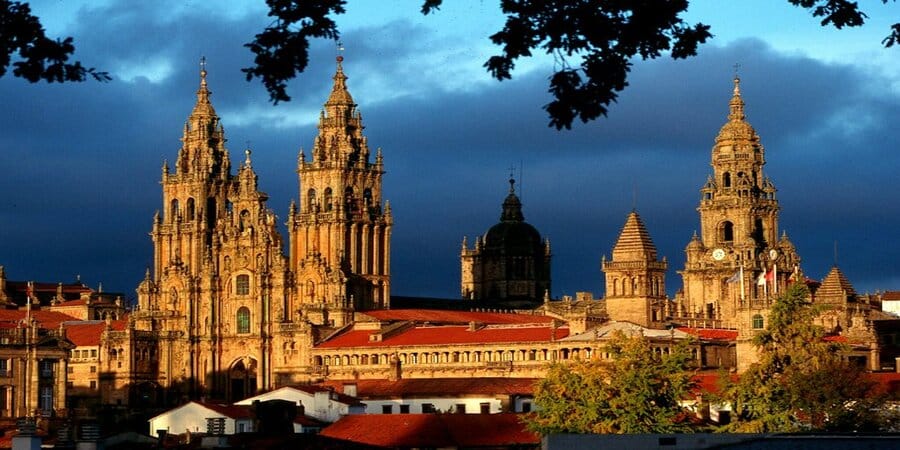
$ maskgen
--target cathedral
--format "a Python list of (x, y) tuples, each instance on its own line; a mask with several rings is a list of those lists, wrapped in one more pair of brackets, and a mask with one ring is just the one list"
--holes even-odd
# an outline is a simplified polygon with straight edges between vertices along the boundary
[[(233, 171), (224, 128), (212, 104), (205, 63), (201, 63), (195, 103), (186, 120), (174, 164), (162, 163), (162, 205), (149, 226), (154, 258), (137, 289), (137, 305), (129, 312), (119, 298), (77, 284), (28, 284), (7, 280), (0, 265), (0, 322), (6, 345), (0, 345), (0, 375), (24, 370), (27, 374), (0, 386), (0, 416), (13, 417), (38, 409), (49, 413), (82, 407), (72, 398), (97, 399), (105, 405), (162, 406), (202, 397), (231, 402), (280, 387), (307, 383), (414, 378), (539, 378), (549, 362), (604, 356), (604, 345), (615, 331), (637, 332), (650, 339), (654, 351), (663, 352), (680, 340), (689, 340), (698, 370), (742, 370), (756, 359), (751, 338), (764, 327), (772, 301), (792, 283), (806, 283), (822, 312), (817, 320), (833, 338), (846, 344), (848, 357), (872, 371), (897, 370), (900, 319), (880, 311), (880, 295), (859, 295), (837, 266), (821, 282), (805, 278), (796, 248), (778, 225), (779, 205), (774, 184), (764, 173), (765, 153), (760, 137), (746, 119), (739, 78), (735, 78), (726, 121), (715, 137), (711, 153), (712, 172), (700, 189), (698, 209), (700, 226), (686, 246), (681, 288), (672, 299), (666, 293), (667, 258), (659, 255), (644, 221), (636, 211), (629, 213), (608, 257), (600, 259), (606, 293), (597, 299), (587, 291), (557, 299), (551, 297), (551, 244), (526, 218), (512, 177), (498, 222), (472, 244), (462, 241), (460, 293), (456, 309), (401, 308), (392, 304), (390, 258), (393, 216), (381, 188), (386, 165), (381, 149), (370, 150), (360, 113), (349, 91), (339, 56), (331, 88), (318, 119), (318, 131), (308, 151), (300, 150), (296, 163), (299, 201), (288, 206), (286, 241), (253, 168), (251, 149), (245, 149)], [(24, 344), (40, 348), (40, 358), (23, 353)]]

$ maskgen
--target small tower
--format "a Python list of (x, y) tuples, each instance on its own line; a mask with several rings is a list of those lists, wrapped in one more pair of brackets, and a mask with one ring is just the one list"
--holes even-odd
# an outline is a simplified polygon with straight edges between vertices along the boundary
[(464, 299), (513, 307), (531, 307), (539, 305), (550, 290), (550, 266), (551, 254), (549, 241), (542, 240), (540, 233), (531, 225), (524, 221), (521, 201), (515, 193), (515, 179), (509, 178), (509, 192), (503, 203), (500, 222), (490, 228), (483, 237), (478, 237), (473, 248), (469, 249), (464, 237), (461, 255), (461, 294)]
[(343, 58), (339, 56), (332, 90), (319, 117), (318, 134), (314, 141), (309, 157), (301, 150), (298, 158), (299, 206), (293, 207), (288, 220), (290, 267), (294, 274), (295, 284), (291, 310), (302, 310), (304, 315), (315, 324), (341, 326), (351, 321), (352, 311), (387, 308), (390, 304), (390, 240), (393, 222), (390, 207), (382, 199), (383, 158), (379, 148), (372, 162), (361, 116), (346, 86), (347, 78), (342, 69)]
[(665, 259), (658, 260), (657, 251), (643, 222), (636, 212), (632, 211), (628, 216), (612, 252), (612, 259), (608, 261), (603, 257), (602, 266), (606, 281), (606, 292), (605, 299), (607, 312), (611, 320), (631, 322), (645, 327), (660, 326), (664, 324), (666, 319), (666, 309), (665, 274), (668, 265)]

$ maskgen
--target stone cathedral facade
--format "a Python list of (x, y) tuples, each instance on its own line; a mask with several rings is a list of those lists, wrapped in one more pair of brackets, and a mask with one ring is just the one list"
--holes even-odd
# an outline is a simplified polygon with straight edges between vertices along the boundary
[(372, 162), (360, 115), (348, 90), (339, 57), (333, 87), (319, 119), (319, 131), (308, 159), (302, 149), (298, 158), (300, 205), (291, 205), (288, 219), (289, 257), (285, 257), (275, 214), (267, 207), (268, 196), (258, 188), (249, 148), (235, 174), (232, 170), (223, 127), (211, 103), (205, 67), (201, 69), (197, 101), (184, 127), (182, 141), (174, 167), (162, 166), (163, 209), (154, 216), (151, 234), (154, 248), (153, 265), (138, 288), (138, 310), (132, 314), (131, 327), (157, 336), (157, 380), (160, 388), (200, 395), (206, 392), (236, 400), (261, 390), (309, 378), (309, 351), (317, 335), (350, 323), (354, 310), (386, 308), (390, 303), (390, 240), (392, 220), (390, 210), (382, 201), (381, 179), (384, 172), (380, 150)]

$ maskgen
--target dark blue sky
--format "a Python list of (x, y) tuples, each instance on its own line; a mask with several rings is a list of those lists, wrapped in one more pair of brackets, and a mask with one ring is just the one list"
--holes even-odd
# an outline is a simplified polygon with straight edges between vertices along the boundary
[[(456, 297), (459, 290), (459, 253), (462, 237), (481, 234), (498, 221), (510, 166), (518, 167), (525, 216), (553, 245), (553, 296), (587, 290), (602, 296), (601, 255), (609, 254), (628, 212), (636, 206), (670, 269), (667, 291), (679, 289), (684, 247), (698, 225), (698, 190), (707, 178), (712, 141), (726, 117), (734, 62), (739, 62), (749, 122), (758, 130), (768, 154), (765, 170), (780, 191), (780, 225), (797, 245), (807, 276), (821, 279), (836, 259), (858, 291), (900, 290), (900, 189), (897, 185), (900, 84), (897, 50), (878, 47), (888, 28), (877, 20), (864, 29), (836, 32), (819, 28), (816, 20), (780, 1), (738, 2), (725, 11), (708, 1), (692, 1), (691, 19), (710, 22), (717, 37), (690, 60), (635, 61), (629, 85), (607, 118), (560, 133), (546, 126), (547, 80), (554, 62), (543, 57), (520, 63), (511, 81), (492, 81), (480, 66), (493, 51), (486, 37), (503, 24), (494, 4), (448, 4), (435, 16), (419, 17), (417, 0), (389, 10), (367, 10), (368, 3), (351, 2), (341, 23), (348, 85), (362, 113), (370, 146), (383, 148), (386, 171), (384, 190), (395, 214), (392, 261), (393, 294)], [(283, 221), (298, 188), (294, 170), (298, 149), (311, 147), (319, 110), (330, 88), (335, 52), (333, 42), (313, 42), (311, 67), (289, 86), (294, 102), (272, 106), (258, 82), (247, 83), (240, 72), (252, 59), (242, 46), (267, 24), (263, 2), (227, 11), (188, 2), (35, 2), (35, 10), (46, 17), (50, 35), (73, 35), (82, 62), (113, 72), (114, 82), (34, 86), (8, 76), (0, 79), (0, 261), (11, 278), (70, 282), (78, 273), (90, 286), (132, 294), (153, 256), (148, 234), (155, 209), (161, 208), (160, 174), (163, 161), (176, 159), (182, 125), (194, 103), (200, 55), (207, 56), (212, 100), (223, 122), (231, 155), (240, 155), (249, 141), (261, 189), (271, 194), (269, 205)], [(898, 7), (885, 7), (869, 15), (897, 17)]]

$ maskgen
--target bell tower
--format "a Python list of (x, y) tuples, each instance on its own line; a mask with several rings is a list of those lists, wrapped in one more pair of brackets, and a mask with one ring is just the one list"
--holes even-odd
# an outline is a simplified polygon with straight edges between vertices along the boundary
[(785, 287), (788, 278), (800, 260), (786, 235), (778, 238), (778, 204), (775, 187), (771, 180), (764, 176), (765, 152), (756, 131), (746, 120), (739, 78), (735, 77), (728, 119), (716, 136), (711, 158), (712, 174), (700, 190), (701, 197), (698, 209), (700, 217), (700, 236), (695, 235), (685, 250), (687, 259), (682, 275), (684, 287), (678, 300), (678, 314), (682, 320), (701, 325), (734, 328), (738, 326), (738, 311), (752, 303), (766, 302)]
[(186, 122), (174, 169), (164, 164), (162, 173), (163, 213), (155, 215), (151, 233), (154, 249), (153, 271), (148, 270), (138, 289), (138, 310), (133, 314), (136, 330), (156, 332), (159, 337), (158, 374), (162, 387), (174, 389), (188, 388), (190, 396), (208, 393), (236, 400), (272, 386), (272, 323), (285, 315), (281, 306), (287, 297), (287, 266), (275, 215), (266, 205), (268, 196), (259, 190), (248, 150), (236, 176), (231, 173), (231, 164), (223, 128), (210, 101), (205, 61), (201, 61), (200, 82), (196, 103)]
[(602, 270), (605, 274), (606, 286), (605, 300), (607, 312), (611, 320), (631, 322), (646, 327), (663, 325), (666, 319), (667, 305), (665, 286), (665, 273), (667, 269), (667, 261), (658, 259), (657, 250), (642, 220), (636, 212), (632, 211), (627, 217), (626, 222), (612, 251), (612, 259), (608, 261), (603, 257)]
[(297, 171), (299, 178), (299, 205), (291, 204), (288, 223), (290, 235), (290, 267), (294, 274), (295, 293), (291, 310), (299, 310), (314, 324), (341, 326), (349, 321), (354, 310), (387, 308), (390, 304), (390, 240), (393, 221), (389, 204), (382, 201), (383, 158), (379, 148), (372, 162), (361, 116), (346, 86), (346, 77), (342, 68), (343, 57), (339, 56), (332, 90), (319, 117), (318, 132), (308, 158), (302, 149), (299, 153)]

